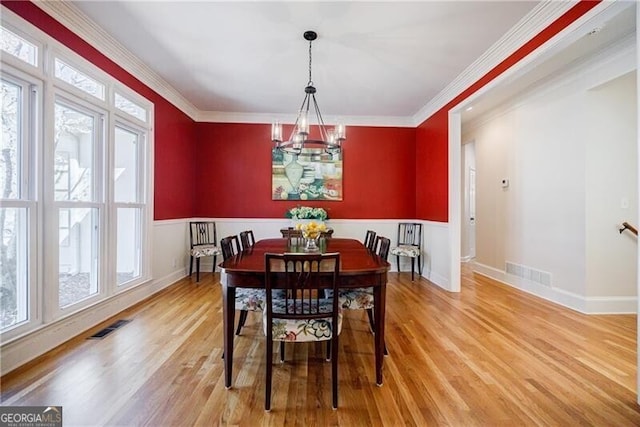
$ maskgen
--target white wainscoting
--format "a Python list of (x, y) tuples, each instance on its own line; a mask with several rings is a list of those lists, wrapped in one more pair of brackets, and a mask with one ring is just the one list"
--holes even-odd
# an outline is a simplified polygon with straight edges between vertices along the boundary
[[(0, 375), (4, 375), (50, 350), (163, 289), (189, 274), (189, 258), (188, 253), (189, 239), (188, 224), (191, 219), (154, 221), (152, 232), (152, 280), (58, 321), (51, 323), (3, 345), (0, 349), (2, 363), (0, 367)], [(439, 286), (447, 290), (450, 282), (449, 275), (448, 224), (428, 221), (420, 221), (424, 224), (423, 235), (424, 245), (423, 276)], [(280, 235), (280, 229), (290, 226), (292, 222), (287, 219), (194, 218), (193, 220), (211, 220), (216, 221), (218, 240), (228, 235), (237, 234), (244, 230), (253, 229), (256, 240)], [(397, 225), (401, 220), (328, 220), (327, 225), (334, 229), (334, 236), (353, 238), (362, 241), (368, 229), (374, 230), (377, 234), (390, 238), (393, 246), (397, 243)], [(212, 271), (212, 258), (205, 258), (201, 264), (201, 272)], [(401, 271), (410, 271), (410, 260), (401, 256)], [(396, 271), (396, 260), (390, 257), (391, 271)]]
[(550, 301), (582, 313), (589, 314), (636, 314), (637, 306), (638, 301), (636, 297), (622, 296), (616, 297), (587, 297), (566, 291), (558, 288), (550, 287), (519, 277), (509, 274), (504, 271), (482, 264), (474, 262), (472, 267), (474, 272), (478, 273), (518, 289)]

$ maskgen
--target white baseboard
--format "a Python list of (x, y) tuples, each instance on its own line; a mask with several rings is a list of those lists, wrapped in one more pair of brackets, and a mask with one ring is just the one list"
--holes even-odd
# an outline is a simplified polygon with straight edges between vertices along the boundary
[(77, 336), (89, 329), (137, 303), (149, 297), (186, 276), (184, 268), (180, 268), (166, 276), (143, 284), (113, 297), (108, 300), (89, 307), (75, 314), (31, 332), (11, 342), (4, 344), (0, 350), (0, 375), (4, 375), (52, 349)]
[(586, 297), (560, 289), (546, 286), (518, 277), (508, 274), (504, 271), (476, 262), (473, 265), (473, 271), (477, 273), (536, 296), (585, 314), (632, 314), (637, 312), (637, 298), (624, 296), (616, 297)]

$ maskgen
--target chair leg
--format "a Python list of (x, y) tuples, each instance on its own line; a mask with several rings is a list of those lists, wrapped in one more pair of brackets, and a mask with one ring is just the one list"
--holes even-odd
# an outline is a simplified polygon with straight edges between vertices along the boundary
[(422, 270), (421, 255), (418, 255), (418, 270), (421, 277), (422, 275)]
[(375, 330), (375, 327), (373, 313), (373, 309), (367, 309), (367, 314), (369, 319), (370, 327), (372, 334)]
[(330, 361), (332, 358), (332, 353), (331, 349), (332, 341), (330, 340), (327, 341), (326, 356), (326, 361)]
[(193, 271), (193, 256), (190, 256), (190, 268), (189, 272), (190, 270), (189, 276), (191, 276)]
[(338, 335), (334, 335), (330, 342), (333, 355), (331, 362), (332, 362), (332, 406), (335, 411), (338, 407), (338, 351)]
[(215, 273), (216, 267), (216, 262), (217, 256), (215, 255), (213, 255), (213, 263), (212, 274)]
[(400, 271), (400, 256), (398, 255), (396, 256), (397, 260), (397, 270), (399, 274)]
[(241, 330), (245, 323), (247, 318), (248, 312), (248, 310), (241, 310), (239, 319), (236, 331), (236, 335), (240, 335)]
[(265, 390), (265, 411), (271, 411), (271, 396), (272, 374), (272, 364), (273, 342), (270, 337), (266, 337), (266, 366), (265, 373), (266, 371)]
[(414, 281), (414, 263), (415, 259), (413, 256), (411, 259), (411, 280)]
[(280, 341), (280, 361), (283, 363), (285, 360), (285, 343), (284, 341)]
[[(367, 312), (369, 319), (372, 335), (374, 333), (375, 329), (375, 327), (373, 309), (367, 309)], [(384, 355), (388, 355), (388, 351), (386, 345), (386, 341), (384, 344)]]
[(200, 263), (200, 257), (196, 258), (196, 281), (199, 282)]

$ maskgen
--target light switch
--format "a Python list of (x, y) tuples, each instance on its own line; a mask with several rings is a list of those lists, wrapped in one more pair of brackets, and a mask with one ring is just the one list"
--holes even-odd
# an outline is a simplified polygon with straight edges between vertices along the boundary
[(629, 207), (629, 199), (627, 197), (623, 197), (621, 200), (621, 204), (620, 205), (621, 209), (628, 209)]

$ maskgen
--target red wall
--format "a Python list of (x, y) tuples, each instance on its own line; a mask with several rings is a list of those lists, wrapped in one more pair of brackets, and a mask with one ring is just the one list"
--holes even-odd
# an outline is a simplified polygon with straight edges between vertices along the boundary
[(25, 1), (1, 1), (3, 5), (91, 62), (109, 74), (151, 101), (155, 106), (155, 119), (154, 123), (155, 133), (155, 176), (154, 213), (155, 219), (187, 218), (192, 216), (195, 205), (195, 196), (194, 187), (196, 154), (193, 139), (195, 124), (189, 117), (83, 40), (56, 21), (31, 2)]
[(289, 208), (300, 204), (326, 207), (331, 218), (413, 218), (415, 214), (415, 171), (413, 167), (415, 150), (415, 129), (376, 127), (348, 127), (346, 141), (343, 146), (343, 201), (303, 202), (271, 200), (271, 156), (270, 125), (258, 124), (231, 124), (197, 123), (197, 201), (196, 216), (209, 217), (244, 217), (281, 218)]
[[(30, 2), (22, 1), (1, 1), (4, 5), (155, 103), (155, 219), (202, 217), (280, 217), (296, 202), (272, 201), (270, 187), (270, 130), (268, 125), (195, 123), (186, 115)], [(415, 218), (448, 222), (448, 111), (509, 68), (598, 4), (600, 0), (583, 0), (568, 12), (425, 121), (417, 129), (395, 128), (349, 127), (344, 150), (344, 200), (340, 202), (304, 203), (326, 207), (333, 218)]]
[(448, 222), (448, 111), (457, 105), (536, 49), (574, 21), (596, 6), (601, 1), (583, 0), (575, 6), (480, 79), (460, 94), (421, 124), (418, 128), (416, 134), (416, 177), (418, 182), (416, 197), (416, 218), (444, 222)]

